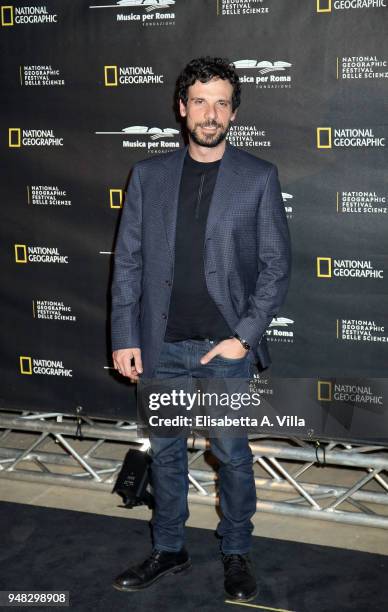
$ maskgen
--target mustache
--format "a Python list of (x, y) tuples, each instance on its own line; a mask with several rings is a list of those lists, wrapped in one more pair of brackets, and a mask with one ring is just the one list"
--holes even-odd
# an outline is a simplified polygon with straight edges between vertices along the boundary
[(199, 125), (201, 127), (206, 127), (204, 128), (213, 127), (221, 128), (224, 126), (221, 124), (219, 124), (215, 122), (210, 122), (212, 123), (208, 123), (196, 124)]

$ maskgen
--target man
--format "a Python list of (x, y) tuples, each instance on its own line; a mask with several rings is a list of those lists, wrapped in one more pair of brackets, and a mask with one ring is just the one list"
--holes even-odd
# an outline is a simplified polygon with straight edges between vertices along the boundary
[[(225, 59), (206, 57), (192, 60), (183, 70), (178, 80), (177, 95), (180, 115), (187, 125), (188, 145), (180, 150), (135, 163), (124, 206), (115, 252), (115, 267), (112, 288), (112, 346), (115, 369), (135, 383), (140, 377), (242, 378), (253, 375), (258, 361), (261, 368), (267, 367), (270, 361), (264, 333), (285, 299), (289, 281), (290, 259), (289, 234), (275, 166), (227, 143), (226, 136), (240, 104), (240, 85), (236, 71)], [(190, 567), (191, 562), (184, 545), (184, 525), (189, 515), (187, 501), (188, 484), (187, 443), (183, 436), (163, 438), (151, 436), (152, 480), (155, 502), (153, 520), (153, 550), (143, 563), (125, 571), (113, 582), (116, 588), (130, 591), (145, 588), (166, 574), (177, 573)], [(258, 592), (249, 555), (253, 525), (251, 519), (256, 509), (256, 495), (251, 453), (247, 437), (215, 437), (210, 440), (213, 453), (219, 461), (220, 504), (223, 516), (217, 528), (220, 538), (227, 596), (238, 601), (250, 601)]]

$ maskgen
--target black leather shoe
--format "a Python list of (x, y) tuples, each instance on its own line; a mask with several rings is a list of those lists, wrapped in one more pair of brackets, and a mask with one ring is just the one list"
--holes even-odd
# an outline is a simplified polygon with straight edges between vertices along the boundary
[(224, 566), (224, 588), (226, 594), (230, 599), (243, 602), (252, 600), (258, 594), (256, 580), (253, 574), (251, 561), (248, 554), (222, 554), (222, 558)]
[(141, 564), (131, 567), (116, 578), (113, 583), (113, 587), (122, 591), (136, 591), (146, 588), (165, 575), (179, 573), (191, 567), (191, 561), (185, 548), (178, 552), (173, 552), (163, 551), (155, 549), (148, 558), (145, 559)]

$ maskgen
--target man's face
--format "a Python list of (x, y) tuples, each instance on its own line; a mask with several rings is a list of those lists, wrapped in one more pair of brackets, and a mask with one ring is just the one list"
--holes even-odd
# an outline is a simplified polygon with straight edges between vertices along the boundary
[(197, 80), (193, 85), (188, 88), (188, 99), (186, 107), (181, 99), (179, 102), (181, 116), (186, 118), (186, 125), (189, 133), (193, 141), (199, 145), (206, 147), (215, 147), (226, 137), (230, 124), (234, 119), (237, 111), (232, 112), (232, 99), (233, 87), (229, 81), (218, 78), (212, 78), (209, 82), (203, 83)]

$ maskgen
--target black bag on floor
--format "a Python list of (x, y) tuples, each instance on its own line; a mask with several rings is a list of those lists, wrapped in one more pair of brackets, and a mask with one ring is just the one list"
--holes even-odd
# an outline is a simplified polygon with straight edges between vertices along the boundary
[(125, 456), (122, 467), (119, 473), (115, 484), (112, 490), (122, 497), (124, 503), (124, 507), (129, 508), (145, 504), (150, 508), (154, 508), (154, 500), (153, 495), (146, 489), (149, 482), (149, 467), (151, 460), (150, 456), (148, 452), (134, 449), (130, 449)]

